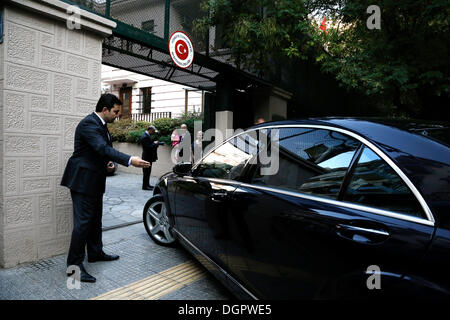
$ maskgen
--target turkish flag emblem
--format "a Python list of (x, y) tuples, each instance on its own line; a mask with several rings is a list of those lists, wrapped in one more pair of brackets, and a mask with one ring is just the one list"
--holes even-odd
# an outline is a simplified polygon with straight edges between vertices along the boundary
[(185, 41), (182, 40), (178, 40), (175, 45), (175, 52), (179, 59), (183, 60), (187, 59), (188, 55), (188, 47)]

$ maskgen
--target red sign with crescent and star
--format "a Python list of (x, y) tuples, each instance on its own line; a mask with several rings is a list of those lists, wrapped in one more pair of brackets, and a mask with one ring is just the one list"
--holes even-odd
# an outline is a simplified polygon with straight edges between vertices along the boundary
[(169, 48), (169, 53), (173, 61), (178, 67), (183, 68), (187, 68), (192, 65), (194, 56), (194, 50), (192, 42), (187, 34), (181, 31), (176, 31), (170, 36), (168, 44)]

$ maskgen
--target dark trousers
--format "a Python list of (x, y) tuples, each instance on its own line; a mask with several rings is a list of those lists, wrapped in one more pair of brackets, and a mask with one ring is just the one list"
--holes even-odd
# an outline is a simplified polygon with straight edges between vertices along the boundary
[(103, 194), (95, 196), (91, 196), (72, 191), (71, 194), (73, 205), (73, 229), (67, 262), (67, 265), (80, 265), (83, 261), (85, 257), (85, 247), (87, 247), (87, 252), (89, 257), (99, 256), (101, 254), (103, 245), (102, 240), (102, 208)]
[(149, 187), (150, 185), (150, 178), (152, 166), (152, 162), (150, 162), (151, 166), (148, 168), (143, 168), (143, 180), (142, 187)]

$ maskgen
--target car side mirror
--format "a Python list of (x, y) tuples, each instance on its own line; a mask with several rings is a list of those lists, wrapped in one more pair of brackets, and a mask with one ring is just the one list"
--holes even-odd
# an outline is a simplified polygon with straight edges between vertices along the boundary
[(176, 175), (181, 176), (182, 176), (186, 175), (190, 173), (192, 168), (192, 163), (188, 162), (184, 162), (178, 164), (173, 167), (173, 171)]

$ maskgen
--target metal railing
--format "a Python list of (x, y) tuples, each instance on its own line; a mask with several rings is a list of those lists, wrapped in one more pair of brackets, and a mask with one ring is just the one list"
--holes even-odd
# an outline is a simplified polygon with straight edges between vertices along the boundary
[(141, 121), (152, 122), (157, 119), (164, 118), (171, 118), (172, 116), (172, 112), (156, 112), (152, 113), (136, 113), (132, 114), (132, 120), (135, 121)]

